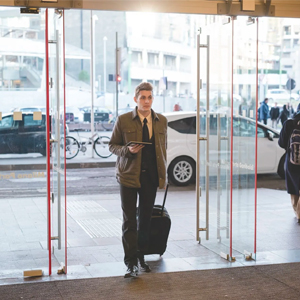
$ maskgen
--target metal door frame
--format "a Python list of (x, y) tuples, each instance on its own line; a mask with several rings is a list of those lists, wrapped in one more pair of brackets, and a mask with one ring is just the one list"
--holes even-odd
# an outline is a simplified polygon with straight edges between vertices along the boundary
[[(205, 231), (206, 233), (206, 240), (209, 240), (209, 139), (210, 121), (209, 92), (210, 78), (209, 80), (210, 72), (209, 70), (210, 66), (210, 38), (208, 34), (206, 44), (201, 44), (200, 42), (201, 28), (197, 35), (197, 102), (196, 125), (196, 191), (196, 239), (200, 244), (201, 242), (200, 232)], [(230, 127), (231, 134), (230, 138), (227, 136), (230, 152), (230, 184), (229, 197), (227, 207), (229, 214), (227, 222), (227, 227), (220, 227), (219, 221), (217, 225), (218, 235), (221, 229), (226, 229), (230, 239), (229, 254), (220, 253), (221, 257), (225, 258), (231, 261), (235, 261), (233, 254), (233, 248), (232, 244), (233, 234), (232, 230), (233, 226), (232, 222), (233, 192), (232, 194), (233, 186), (233, 118), (234, 114), (233, 107), (233, 87), (234, 81), (233, 77), (234, 69), (234, 22), (237, 18), (233, 16), (229, 18), (232, 28), (232, 42), (231, 85), (231, 122)], [(206, 96), (206, 137), (200, 137), (200, 91), (202, 87), (202, 81), (200, 77), (200, 68), (201, 64), (200, 57), (200, 49), (203, 48), (207, 50), (207, 73)], [(206, 194), (206, 213), (205, 228), (200, 228), (200, 199), (202, 190), (200, 186), (200, 145), (201, 141), (206, 141), (206, 158), (205, 169), (206, 178), (205, 180), (206, 186), (205, 190)], [(254, 210), (254, 255), (245, 253), (245, 259), (256, 259), (256, 248), (257, 226), (257, 147), (258, 143), (257, 136), (257, 117), (255, 117), (256, 128), (255, 141), (255, 162), (254, 201), (255, 205)], [(258, 31), (258, 18), (257, 16), (256, 35), (256, 110), (258, 106)], [(220, 141), (227, 138), (223, 137), (218, 133), (218, 150), (220, 150)], [(219, 188), (220, 173), (218, 169), (217, 183)], [(218, 207), (217, 214), (219, 214), (219, 204), (220, 199), (218, 189)], [(220, 117), (218, 117), (218, 129), (220, 129)]]
[[(52, 140), (51, 134), (50, 105), (50, 85), (52, 84), (52, 80), (49, 75), (50, 74), (49, 59), (49, 43), (56, 43), (56, 62), (57, 74), (56, 78), (57, 84), (55, 85), (56, 89), (56, 98), (58, 107), (56, 125), (56, 130), (59, 137), (60, 135), (60, 114), (59, 110), (60, 104), (60, 96), (59, 85), (58, 83), (60, 79), (59, 73), (60, 69), (60, 58), (59, 30), (56, 30), (56, 40), (49, 40), (49, 20), (48, 7), (45, 12), (45, 36), (46, 84), (46, 128), (47, 166), (47, 241), (49, 264), (49, 275), (52, 275), (52, 240), (58, 240), (58, 249), (61, 249), (62, 244), (61, 225), (61, 187), (60, 182), (61, 178), (61, 174), (63, 171), (64, 183), (65, 209), (64, 219), (65, 217), (65, 264), (62, 268), (64, 274), (67, 272), (67, 226), (67, 216), (66, 201), (67, 197), (66, 188), (66, 158), (64, 154), (64, 170), (61, 170), (60, 165), (61, 160), (60, 155), (61, 150), (60, 147), (60, 139), (56, 140)], [(51, 170), (58, 173), (58, 190), (59, 192), (57, 202), (58, 200), (58, 235), (53, 237), (52, 224), (55, 220), (51, 219), (51, 212), (53, 208), (52, 203), (54, 194), (51, 191), (51, 183), (52, 179), (51, 174)], [(64, 12), (62, 9), (63, 25), (63, 42), (62, 46), (63, 60), (63, 79), (65, 83), (65, 27)], [(55, 143), (59, 146), (56, 147), (57, 161), (57, 167), (53, 166), (51, 163), (50, 157), (52, 153), (51, 148), (51, 143)], [(65, 111), (66, 101), (66, 97), (65, 84), (63, 84), (63, 107), (64, 105), (63, 114), (63, 127), (65, 131), (66, 125)], [(65, 134), (64, 136), (63, 145), (65, 150)]]

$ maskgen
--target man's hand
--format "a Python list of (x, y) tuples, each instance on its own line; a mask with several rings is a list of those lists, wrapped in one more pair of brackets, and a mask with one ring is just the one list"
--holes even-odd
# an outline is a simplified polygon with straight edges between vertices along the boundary
[(132, 154), (135, 154), (139, 152), (144, 146), (145, 145), (141, 145), (138, 144), (131, 146), (128, 146), (129, 150)]

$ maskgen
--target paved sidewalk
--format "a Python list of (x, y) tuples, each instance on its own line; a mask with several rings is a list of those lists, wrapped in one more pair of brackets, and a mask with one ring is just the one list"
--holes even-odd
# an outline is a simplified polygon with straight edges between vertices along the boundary
[[(195, 238), (196, 219), (195, 214), (195, 192), (173, 190), (171, 185), (166, 205), (172, 219), (172, 225), (167, 250), (161, 258), (157, 255), (146, 256), (154, 272), (167, 272), (203, 269), (228, 268), (240, 266), (293, 262), (300, 261), (300, 228), (292, 211), (288, 194), (284, 191), (264, 189), (258, 189), (257, 240), (257, 251), (256, 260), (246, 261), (243, 253), (234, 251), (236, 262), (229, 262), (213, 251), (214, 247), (202, 237), (203, 245), (199, 245)], [(125, 271), (121, 241), (121, 212), (119, 194), (92, 195), (68, 196), (68, 275), (55, 275), (60, 263), (53, 259), (53, 276), (44, 276), (36, 280), (45, 281), (59, 279), (102, 277), (123, 275)], [(45, 211), (44, 198), (32, 198), (27, 200), (23, 198), (0, 201), (0, 223), (4, 231), (0, 230), (1, 235), (0, 250), (0, 285), (26, 281), (22, 276), (22, 270), (30, 268), (42, 268), (47, 275), (47, 255), (45, 236)], [(157, 203), (163, 196), (163, 192), (158, 192)], [(30, 207), (30, 216), (26, 207)], [(215, 214), (212, 208), (211, 215)], [(35, 216), (32, 216), (32, 208)]]

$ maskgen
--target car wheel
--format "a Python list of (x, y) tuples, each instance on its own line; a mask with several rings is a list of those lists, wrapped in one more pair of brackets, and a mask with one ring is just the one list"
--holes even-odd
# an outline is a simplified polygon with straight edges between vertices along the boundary
[(170, 165), (168, 171), (169, 178), (171, 182), (178, 186), (185, 186), (195, 181), (195, 163), (191, 158), (187, 157), (179, 157), (175, 159), (174, 159)]
[(281, 158), (279, 163), (278, 166), (277, 174), (283, 179), (285, 179), (285, 162), (286, 154), (284, 154)]

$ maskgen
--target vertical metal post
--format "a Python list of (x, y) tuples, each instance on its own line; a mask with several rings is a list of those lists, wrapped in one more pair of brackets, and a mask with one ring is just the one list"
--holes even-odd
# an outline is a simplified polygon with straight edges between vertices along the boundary
[(233, 120), (234, 116), (233, 103), (233, 81), (234, 61), (234, 23), (235, 19), (233, 17), (232, 19), (232, 53), (231, 74), (231, 134), (230, 155), (230, 207), (229, 214), (230, 212), (229, 224), (230, 230), (229, 228), (230, 234), (230, 243), (229, 241), (230, 247), (230, 253), (229, 255), (231, 259), (232, 257), (232, 249), (233, 241), (232, 243), (233, 233), (233, 225), (232, 221), (233, 209), (233, 179), (232, 181), (233, 175), (233, 149), (234, 151), (233, 144)]
[[(165, 112), (165, 99), (166, 89), (164, 89), (163, 92), (163, 112)], [(165, 77), (164, 76), (164, 68), (163, 71), (163, 82)]]
[[(196, 222), (197, 230), (197, 241), (201, 242), (199, 235), (199, 231), (206, 231), (206, 239), (209, 240), (209, 131), (210, 118), (209, 105), (209, 78), (210, 74), (209, 67), (209, 46), (210, 40), (208, 35), (207, 38), (207, 44), (200, 44), (200, 32), (197, 36), (197, 103), (196, 126), (196, 142), (197, 148), (196, 169), (196, 206), (197, 212), (196, 216), (197, 218)], [(207, 98), (206, 103), (206, 137), (201, 137), (200, 134), (200, 90), (202, 86), (200, 75), (200, 48), (207, 48), (207, 88), (206, 94)], [(206, 181), (205, 179), (206, 186), (205, 191), (206, 189), (206, 228), (199, 228), (200, 218), (200, 204), (201, 190), (199, 185), (200, 183), (200, 141), (206, 141)]]
[(58, 221), (58, 249), (61, 249), (61, 175), (59, 171), (61, 166), (60, 159), (60, 104), (60, 55), (59, 30), (56, 30), (56, 103), (56, 110), (57, 108), (56, 117), (56, 138), (58, 142), (56, 143), (57, 163), (57, 171), (53, 170), (53, 172), (57, 172), (57, 202), (58, 218), (57, 223)]
[[(256, 128), (255, 141), (255, 205), (254, 212), (255, 210), (254, 221), (254, 254), (256, 260), (256, 249), (257, 243), (256, 245), (257, 233), (257, 160), (258, 138), (257, 133), (258, 125), (257, 114), (255, 113), (255, 123)], [(256, 99), (255, 112), (256, 112), (257, 111), (258, 103), (258, 62), (259, 56), (258, 58), (259, 42), (259, 20), (260, 19), (256, 18), (257, 23), (256, 42), (257, 51), (256, 52)]]
[[(62, 47), (63, 65), (62, 63), (63, 81), (63, 102), (64, 107), (63, 112), (64, 112), (63, 116), (63, 120), (64, 144), (64, 149), (66, 149), (66, 120), (65, 116), (66, 98), (66, 93), (65, 86), (66, 88), (65, 67), (65, 18), (64, 9), (63, 11), (63, 32)], [(65, 237), (64, 241), (65, 241), (64, 245), (65, 249), (65, 274), (67, 274), (67, 197), (66, 176), (66, 155), (64, 155), (64, 207), (64, 221), (65, 229), (64, 227), (65, 233)]]
[[(91, 114), (90, 118), (91, 122), (91, 135), (94, 136), (94, 130), (95, 132), (94, 123), (94, 103), (95, 89), (94, 84), (95, 86), (95, 45), (94, 41), (95, 37), (95, 23), (97, 16), (93, 16), (93, 12), (91, 9), (91, 18), (90, 22), (91, 30), (91, 37), (90, 41), (91, 53), (91, 59), (90, 66), (91, 72), (90, 70), (91, 77), (90, 75), (91, 81), (90, 79), (91, 87)], [(92, 146), (92, 159), (94, 156), (94, 149)]]
[(119, 59), (118, 50), (119, 52), (118, 45), (118, 32), (116, 32), (116, 52), (115, 50), (116, 54), (116, 69), (115, 73), (116, 89), (116, 118), (118, 115), (118, 87), (119, 83), (117, 79), (117, 76), (121, 74), (118, 74), (118, 66), (120, 62), (119, 63)]
[[(218, 163), (217, 182), (217, 239), (220, 239), (221, 237), (220, 230), (221, 230), (220, 226), (221, 227), (220, 219), (221, 215), (220, 211), (221, 209), (221, 186), (220, 182), (221, 172), (221, 117), (219, 113), (217, 116), (217, 143), (218, 159)], [(220, 100), (218, 100), (218, 108), (220, 104)]]
[[(131, 58), (132, 52), (130, 48), (128, 48), (128, 93), (131, 94)], [(153, 85), (154, 87), (155, 85), (155, 80)]]
[(200, 217), (200, 143), (199, 139), (200, 135), (200, 90), (201, 86), (200, 81), (201, 83), (200, 74), (200, 33), (198, 33), (197, 38), (197, 103), (196, 124), (196, 240), (200, 242), (201, 242), (199, 233)]
[(105, 77), (107, 76), (106, 73), (106, 46), (107, 38), (105, 35), (103, 38), (103, 91), (105, 96), (106, 92), (106, 82), (107, 78)]
[(50, 139), (50, 130), (51, 126), (50, 113), (50, 109), (49, 105), (50, 101), (49, 86), (49, 44), (48, 46), (49, 38), (49, 34), (48, 13), (48, 9), (46, 9), (45, 16), (45, 50), (46, 72), (46, 138), (46, 144), (47, 148), (46, 152), (47, 162), (47, 234), (48, 232), (47, 241), (48, 256), (49, 264), (49, 276), (52, 272), (51, 249), (51, 207), (50, 184), (51, 180), (50, 175), (51, 177), (50, 166), (50, 146), (51, 148)]
[(207, 66), (207, 79), (206, 92), (207, 96), (206, 111), (206, 125), (207, 133), (206, 131), (207, 136), (206, 147), (206, 238), (208, 241), (209, 237), (209, 146), (210, 126), (210, 115), (209, 94), (210, 82), (209, 80), (210, 76), (210, 72), (209, 68), (210, 64), (210, 57), (209, 52), (210, 42), (210, 38), (211, 37), (207, 36)]

